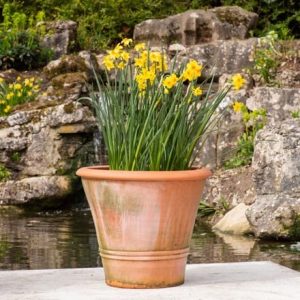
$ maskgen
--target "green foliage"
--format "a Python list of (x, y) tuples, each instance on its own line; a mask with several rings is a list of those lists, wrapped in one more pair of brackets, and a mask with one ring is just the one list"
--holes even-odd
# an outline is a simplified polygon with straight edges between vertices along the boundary
[(259, 80), (266, 84), (275, 84), (274, 80), (275, 78), (277, 69), (280, 63), (280, 59), (282, 55), (279, 48), (279, 44), (277, 43), (278, 39), (278, 34), (274, 31), (270, 31), (266, 36), (261, 38), (254, 52), (254, 67), (249, 71), (253, 74), (259, 74)]
[(45, 30), (44, 26), (36, 27), (36, 23), (43, 20), (44, 16), (42, 12), (37, 13), (35, 18), (31, 17), (29, 18), (23, 13), (17, 12), (13, 12), (11, 4), (5, 4), (2, 11), (3, 21), (0, 25), (0, 69), (4, 69), (13, 68), (21, 70), (26, 69), (31, 69), (45, 64), (51, 56), (51, 51), (40, 46), (39, 38)]
[(4, 165), (0, 164), (0, 182), (3, 181), (5, 181), (9, 179), (11, 175), (11, 174)]
[(212, 205), (204, 201), (200, 201), (198, 209), (198, 216), (201, 217), (208, 217), (216, 214), (219, 215), (223, 215), (227, 213), (230, 209), (230, 203), (222, 196), (221, 196), (217, 203)]
[(9, 114), (14, 106), (28, 102), (34, 100), (38, 94), (40, 90), (40, 84), (39, 86), (40, 81), (33, 77), (29, 79), (28, 78), (23, 81), (18, 76), (17, 81), (11, 84), (7, 84), (0, 76), (0, 116), (7, 115)]
[(11, 160), (16, 163), (20, 162), (21, 158), (21, 156), (20, 152), (16, 151), (12, 153), (10, 157)]
[(207, 217), (215, 214), (216, 212), (216, 208), (203, 201), (202, 200), (199, 204), (198, 211), (198, 216), (201, 217)]
[(292, 118), (296, 119), (300, 118), (300, 110), (296, 110), (298, 111), (292, 111), (291, 114)]
[(208, 8), (223, 5), (238, 5), (244, 8), (259, 14), (258, 26), (255, 34), (259, 36), (264, 35), (271, 30), (275, 30), (280, 34), (279, 38), (288, 38), (292, 36), (299, 38), (299, 34), (300, 13), (298, 0), (178, 0), (174, 1), (170, 0), (146, 0), (142, 1), (136, 0), (30, 0), (14, 0), (13, 2), (9, 0), (0, 0), (0, 9), (6, 3), (10, 3), (13, 11), (24, 12), (28, 15), (32, 16), (36, 16), (37, 12), (41, 10), (45, 11), (47, 19), (73, 19), (79, 23), (78, 39), (82, 48), (87, 48), (94, 49), (105, 48), (119, 41), (123, 37), (131, 37), (135, 25), (140, 22), (150, 18), (160, 18), (164, 17), (191, 9)]
[(245, 129), (245, 131), (239, 139), (237, 143), (237, 147), (236, 152), (233, 157), (225, 162), (224, 165), (225, 169), (229, 169), (236, 168), (242, 166), (249, 165), (251, 162), (254, 150), (254, 141), (256, 134), (259, 130), (263, 128), (267, 121), (266, 112), (264, 109), (258, 109), (251, 112), (244, 104), (236, 101), (233, 108), (237, 113), (241, 113)]

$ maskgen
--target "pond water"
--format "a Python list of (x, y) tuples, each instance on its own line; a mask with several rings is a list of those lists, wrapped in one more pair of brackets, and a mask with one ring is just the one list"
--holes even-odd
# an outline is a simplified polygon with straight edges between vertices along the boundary
[[(0, 211), (0, 270), (60, 268), (76, 268), (101, 266), (101, 261), (98, 255), (98, 247), (92, 219), (89, 209), (79, 209), (68, 212), (61, 212), (44, 214), (38, 213), (27, 213), (6, 209)], [(296, 243), (268, 242), (258, 242), (252, 238), (217, 235), (203, 224), (199, 224), (195, 227), (188, 263), (237, 262), (255, 260), (270, 260), (300, 271), (300, 246)]]

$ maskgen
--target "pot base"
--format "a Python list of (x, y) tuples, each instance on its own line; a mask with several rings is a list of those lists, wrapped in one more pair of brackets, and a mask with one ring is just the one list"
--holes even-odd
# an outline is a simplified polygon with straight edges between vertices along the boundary
[(188, 249), (179, 249), (181, 250), (163, 251), (149, 251), (145, 252), (125, 251), (113, 251), (101, 250), (102, 263), (104, 267), (106, 283), (111, 286), (122, 288), (142, 289), (151, 288), (160, 288), (176, 286), (180, 285), (184, 283), (185, 267), (188, 253)]
[(162, 283), (154, 285), (144, 284), (133, 284), (116, 281), (110, 280), (105, 280), (105, 282), (108, 286), (120, 288), (129, 289), (149, 289), (162, 288), (173, 287), (181, 285), (184, 283), (184, 280), (180, 282), (172, 284)]

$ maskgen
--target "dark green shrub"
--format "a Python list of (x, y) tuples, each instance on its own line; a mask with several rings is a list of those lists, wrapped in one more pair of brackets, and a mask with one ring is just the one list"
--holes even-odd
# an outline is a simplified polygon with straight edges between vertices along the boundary
[(36, 23), (43, 20), (44, 14), (39, 12), (34, 20), (34, 18), (28, 18), (24, 13), (12, 12), (10, 4), (5, 4), (2, 11), (3, 21), (0, 25), (0, 68), (3, 69), (14, 68), (20, 70), (36, 68), (45, 64), (51, 55), (51, 51), (40, 46), (39, 40), (43, 31), (43, 27), (36, 28)]

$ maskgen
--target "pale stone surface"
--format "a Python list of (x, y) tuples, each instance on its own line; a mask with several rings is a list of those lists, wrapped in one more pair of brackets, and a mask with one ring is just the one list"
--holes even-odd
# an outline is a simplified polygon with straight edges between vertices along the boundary
[(247, 166), (228, 170), (217, 170), (211, 177), (207, 179), (202, 197), (203, 200), (213, 206), (218, 206), (223, 200), (230, 207), (234, 207), (240, 203), (244, 203), (248, 205), (252, 204), (255, 200), (255, 188), (254, 183), (252, 179), (252, 168)]
[(23, 179), (18, 181), (9, 181), (2, 183), (0, 181), (0, 204), (5, 205), (24, 204), (30, 202), (38, 202), (42, 207), (48, 206), (44, 203), (40, 203), (43, 202), (50, 201), (50, 207), (55, 206), (55, 202), (58, 203), (63, 198), (70, 194), (72, 189), (72, 183), (71, 179), (67, 176), (39, 176), (33, 177)]
[(258, 18), (257, 14), (246, 11), (241, 8), (235, 6), (221, 7), (208, 10), (192, 10), (159, 20), (147, 20), (135, 26), (134, 33), (134, 39), (139, 42), (149, 42), (150, 46), (156, 46), (169, 45), (172, 43), (177, 43), (188, 46), (219, 40), (238, 39), (243, 39), (247, 36), (250, 29), (254, 27)]
[(252, 110), (259, 108), (265, 108), (268, 114), (268, 119), (271, 121), (281, 121), (286, 119), (291, 118), (291, 112), (299, 110), (300, 98), (300, 89), (296, 88), (286, 88), (264, 87), (256, 87), (251, 91), (251, 95), (247, 101), (247, 106)]
[(245, 213), (248, 207), (244, 203), (240, 203), (231, 210), (225, 214), (223, 218), (214, 226), (213, 227), (214, 230), (217, 230), (224, 233), (228, 233), (236, 235), (242, 235), (250, 233), (251, 231), (250, 225), (246, 217)]
[(257, 39), (255, 38), (244, 40), (235, 40), (217, 41), (188, 47), (186, 50), (179, 52), (177, 58), (178, 64), (189, 59), (194, 59), (206, 67), (203, 71), (203, 76), (207, 77), (213, 74), (216, 76), (220, 76), (227, 73), (228, 74), (240, 73), (243, 69), (250, 68), (253, 64), (253, 60), (252, 58), (254, 49), (257, 43)]
[(247, 216), (255, 235), (259, 237), (288, 238), (299, 238), (300, 234), (300, 154), (300, 119), (290, 119), (273, 126), (271, 125), (267, 126), (257, 134), (255, 149), (253, 160), (254, 178), (257, 194), (255, 203), (247, 210)]
[(160, 289), (136, 290), (112, 288), (105, 285), (103, 270), (98, 268), (82, 269), (41, 270), (23, 271), (6, 271), (0, 272), (0, 300), (8, 300), (34, 299), (39, 300), (64, 300), (68, 299), (79, 300), (89, 299), (121, 300), (151, 300), (158, 299), (181, 300), (185, 299), (196, 300), (239, 300), (243, 299), (252, 300), (264, 299), (277, 300), (295, 300), (300, 291), (300, 273), (269, 262), (252, 262), (248, 263), (234, 263), (187, 265), (185, 284), (177, 287)]

